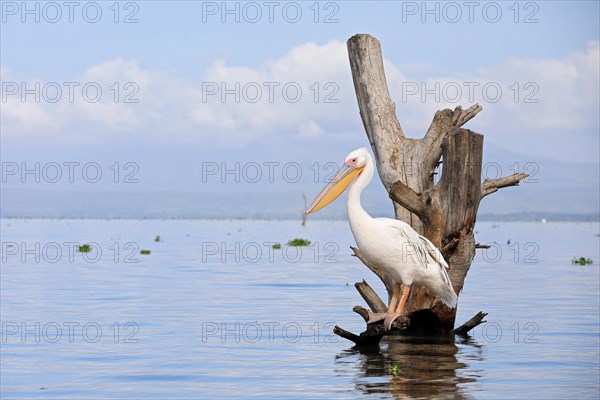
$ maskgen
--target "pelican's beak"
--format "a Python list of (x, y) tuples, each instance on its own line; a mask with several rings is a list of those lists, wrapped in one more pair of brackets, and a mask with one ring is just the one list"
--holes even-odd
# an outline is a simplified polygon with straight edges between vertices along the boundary
[(321, 192), (307, 209), (305, 215), (315, 212), (326, 206), (332, 202), (343, 193), (356, 177), (360, 174), (364, 167), (360, 167), (344, 165), (337, 174), (325, 188)]

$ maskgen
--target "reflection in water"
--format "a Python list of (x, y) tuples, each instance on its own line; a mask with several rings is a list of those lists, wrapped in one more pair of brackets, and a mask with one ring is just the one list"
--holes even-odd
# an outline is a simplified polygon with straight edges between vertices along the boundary
[(381, 348), (359, 349), (355, 348), (347, 350), (338, 355), (337, 363), (354, 363), (361, 373), (357, 375), (356, 388), (364, 394), (390, 394), (397, 399), (420, 399), (437, 398), (470, 399), (471, 395), (463, 390), (463, 384), (476, 382), (479, 375), (478, 371), (466, 363), (483, 361), (483, 347), (469, 339), (460, 339), (455, 343), (453, 336), (432, 338), (395, 336), (386, 338)]

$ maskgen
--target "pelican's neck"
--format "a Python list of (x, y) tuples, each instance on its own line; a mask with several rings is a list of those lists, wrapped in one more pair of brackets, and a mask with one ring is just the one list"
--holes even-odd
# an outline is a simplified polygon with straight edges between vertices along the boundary
[(372, 179), (374, 172), (374, 164), (370, 155), (367, 155), (367, 161), (362, 172), (359, 175), (349, 189), (348, 201), (347, 203), (349, 220), (351, 225), (355, 225), (366, 219), (371, 219), (370, 215), (362, 208), (360, 197), (363, 190)]

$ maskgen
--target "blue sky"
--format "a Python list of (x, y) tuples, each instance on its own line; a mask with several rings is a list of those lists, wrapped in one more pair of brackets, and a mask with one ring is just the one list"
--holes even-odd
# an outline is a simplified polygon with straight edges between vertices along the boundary
[[(114, 162), (136, 161), (149, 189), (190, 189), (190, 181), (196, 186), (202, 162), (295, 161), (303, 163), (341, 161), (351, 149), (368, 145), (359, 116), (346, 53), (346, 40), (355, 33), (369, 33), (381, 41), (389, 87), (401, 124), (408, 136), (419, 137), (427, 129), (435, 110), (478, 102), (484, 109), (467, 127), (486, 135), (486, 145), (525, 154), (533, 161), (541, 158), (572, 162), (599, 163), (599, 5), (598, 1), (474, 2), (368, 2), (356, 1), (316, 2), (205, 2), (195, 1), (75, 2), (72, 10), (62, 3), (28, 2), (24, 11), (22, 2), (2, 1), (1, 50), (0, 70), (2, 82), (1, 123), (2, 160), (12, 162), (97, 161), (106, 167)], [(33, 91), (23, 97), (22, 88)]]

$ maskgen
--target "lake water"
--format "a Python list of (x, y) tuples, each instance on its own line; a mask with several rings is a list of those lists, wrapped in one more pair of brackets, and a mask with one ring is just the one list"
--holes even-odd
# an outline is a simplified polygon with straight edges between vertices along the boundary
[[(1, 306), (2, 324), (0, 394), (2, 398), (328, 398), (437, 398), (460, 399), (598, 399), (599, 390), (599, 337), (600, 228), (598, 223), (479, 223), (476, 228), (478, 242), (493, 244), (489, 250), (479, 250), (460, 297), (457, 323), (464, 322), (480, 310), (488, 313), (487, 322), (474, 329), (471, 338), (449, 342), (415, 338), (384, 338), (379, 352), (363, 353), (353, 349), (351, 343), (330, 333), (335, 324), (359, 334), (364, 328), (364, 321), (350, 310), (355, 304), (365, 305), (352, 284), (365, 278), (383, 295), (382, 283), (349, 252), (353, 239), (346, 222), (309, 221), (304, 228), (297, 221), (117, 220), (44, 220), (2, 219)], [(299, 249), (285, 246), (289, 238), (309, 238), (313, 246)], [(593, 258), (594, 265), (572, 266), (573, 257)], [(90, 243), (92, 251), (84, 254), (74, 250), (76, 244)], [(271, 242), (280, 242), (283, 248), (273, 251)]]

